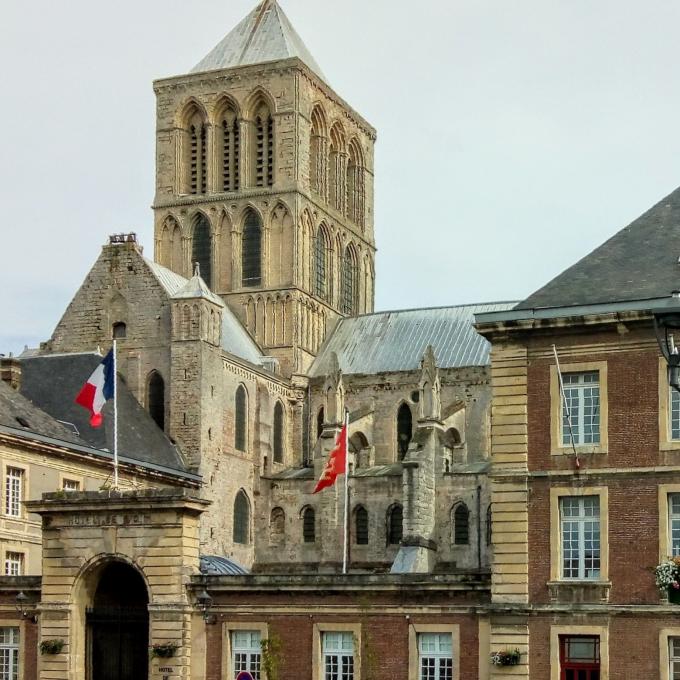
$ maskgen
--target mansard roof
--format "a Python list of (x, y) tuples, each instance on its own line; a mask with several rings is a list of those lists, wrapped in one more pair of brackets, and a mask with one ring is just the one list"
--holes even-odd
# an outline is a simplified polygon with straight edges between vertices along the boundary
[(604, 243), (517, 305), (516, 310), (570, 307), (668, 298), (672, 291), (680, 289), (680, 188), (678, 188)]
[(276, 0), (263, 0), (224, 38), (191, 71), (192, 73), (223, 69), (274, 61), (297, 57), (325, 81), (325, 76), (306, 46), (291, 24)]
[(32, 402), (19, 392), (0, 380), (0, 425), (5, 427), (23, 430), (27, 432), (41, 435), (67, 442), (76, 443), (80, 441), (76, 434), (44, 411), (35, 406)]
[(424, 353), (428, 345), (433, 346), (437, 365), (442, 368), (452, 368), (468, 366), (483, 366), (489, 363), (489, 343), (474, 330), (474, 314), (486, 312), (510, 310), (515, 302), (494, 303), (435, 308), (383, 312), (341, 319), (326, 340), (310, 369), (311, 377), (326, 375), (330, 370), (332, 353), (336, 352), (342, 372), (346, 374), (371, 374), (375, 373), (418, 370)]
[[(94, 353), (73, 353), (21, 358), (21, 394), (36, 407), (62, 423), (67, 423), (78, 432), (78, 439), (82, 445), (113, 452), (113, 405), (111, 401), (107, 402), (103, 410), (104, 419), (101, 428), (92, 428), (89, 423), (90, 412), (75, 403), (75, 398), (84, 383), (101, 361), (102, 357)], [(141, 406), (120, 377), (117, 382), (119, 430), (119, 454), (132, 460), (178, 471), (185, 471), (185, 463), (176, 448)]]

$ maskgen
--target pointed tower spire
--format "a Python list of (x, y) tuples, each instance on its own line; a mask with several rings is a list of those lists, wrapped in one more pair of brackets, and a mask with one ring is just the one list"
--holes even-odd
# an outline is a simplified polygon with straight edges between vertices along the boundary
[(191, 72), (200, 72), (224, 69), (297, 57), (325, 81), (325, 76), (300, 37), (295, 30), (276, 0), (262, 0), (216, 47), (193, 68)]

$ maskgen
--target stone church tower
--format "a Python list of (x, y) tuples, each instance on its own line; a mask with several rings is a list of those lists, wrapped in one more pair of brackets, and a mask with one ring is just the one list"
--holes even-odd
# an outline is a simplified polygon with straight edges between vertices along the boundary
[(157, 109), (157, 173), (155, 203), (155, 261), (180, 274), (190, 276), (196, 261), (207, 285), (227, 303), (267, 354), (278, 359), (283, 375), (304, 373), (317, 353), (330, 325), (339, 316), (373, 312), (374, 299), (373, 158), (375, 130), (330, 88), (321, 71), (275, 0), (264, 0), (188, 74), (156, 81)]

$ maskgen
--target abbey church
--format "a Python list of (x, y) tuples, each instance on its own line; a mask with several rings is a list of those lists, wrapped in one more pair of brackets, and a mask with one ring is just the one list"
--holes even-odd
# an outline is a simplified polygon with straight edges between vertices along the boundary
[[(522, 301), (375, 312), (374, 151), (376, 132), (330, 85), (276, 0), (263, 0), (186, 75), (157, 80), (156, 168), (153, 253), (145, 251), (134, 233), (110, 235), (48, 340), (16, 357), (0, 357), (0, 567), (0, 680), (499, 680), (509, 675), (540, 680), (596, 680), (620, 677), (680, 677), (680, 638), (671, 590), (654, 582), (654, 564), (680, 554), (679, 398), (667, 381), (667, 357), (652, 331), (674, 310), (680, 233), (680, 190), (673, 193), (591, 254)], [(116, 400), (103, 407), (104, 425), (95, 429), (73, 398), (116, 341)], [(320, 493), (313, 493), (347, 418), (348, 475)], [(113, 449), (118, 451), (120, 484), (113, 484)]]

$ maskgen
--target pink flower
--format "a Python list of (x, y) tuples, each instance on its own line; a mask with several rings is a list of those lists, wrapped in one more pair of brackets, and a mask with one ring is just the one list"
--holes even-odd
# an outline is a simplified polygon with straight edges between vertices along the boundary
[(673, 581), (672, 583), (672, 587), (675, 589), (680, 589), (680, 583), (676, 582), (678, 581)]

